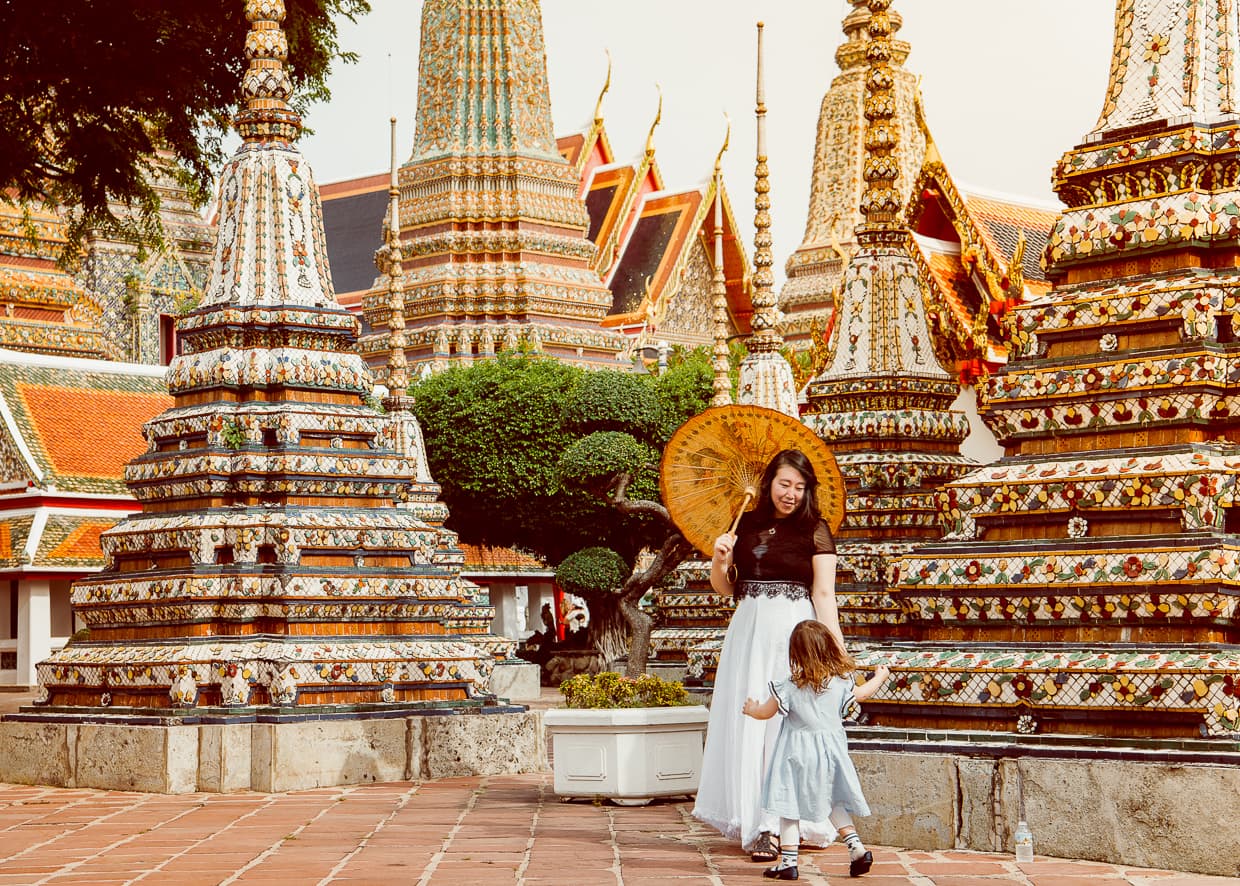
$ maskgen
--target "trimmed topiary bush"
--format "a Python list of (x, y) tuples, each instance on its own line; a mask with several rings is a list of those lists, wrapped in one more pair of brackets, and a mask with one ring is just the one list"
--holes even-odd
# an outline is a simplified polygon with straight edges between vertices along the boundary
[(629, 434), (615, 431), (606, 431), (591, 434), (570, 446), (561, 456), (559, 464), (559, 475), (564, 483), (589, 489), (608, 488), (618, 474), (625, 473), (636, 475), (647, 465), (658, 463), (659, 453), (652, 448), (641, 443)]
[(585, 374), (566, 405), (566, 416), (570, 426), (583, 430), (622, 431), (644, 438), (657, 428), (662, 415), (661, 406), (648, 377), (611, 370), (601, 370)]
[(629, 678), (614, 672), (604, 672), (595, 675), (579, 674), (563, 682), (560, 687), (567, 708), (593, 709), (687, 706), (693, 703), (681, 682), (666, 681), (651, 675)]
[(600, 547), (589, 547), (576, 552), (565, 558), (556, 569), (556, 581), (564, 591), (581, 596), (591, 596), (608, 592), (622, 585), (629, 570), (623, 559), (612, 549)]

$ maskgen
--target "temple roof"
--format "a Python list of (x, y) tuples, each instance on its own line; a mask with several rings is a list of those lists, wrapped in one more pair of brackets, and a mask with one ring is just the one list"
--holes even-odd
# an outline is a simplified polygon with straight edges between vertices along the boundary
[(5, 444), (4, 483), (25, 481), (44, 489), (66, 492), (129, 495), (123, 479), (125, 464), (148, 448), (141, 424), (171, 406), (163, 367), (20, 353), (0, 350), (0, 413)]
[(100, 300), (81, 286), (71, 275), (58, 265), (65, 243), (65, 224), (59, 215), (36, 206), (26, 211), (0, 200), (0, 315), (0, 346), (21, 350), (99, 358), (118, 356), (102, 330), (102, 306)]
[(465, 555), (465, 561), (462, 567), (463, 574), (471, 577), (486, 576), (554, 576), (554, 570), (546, 562), (534, 555), (515, 548), (460, 543), (460, 547)]

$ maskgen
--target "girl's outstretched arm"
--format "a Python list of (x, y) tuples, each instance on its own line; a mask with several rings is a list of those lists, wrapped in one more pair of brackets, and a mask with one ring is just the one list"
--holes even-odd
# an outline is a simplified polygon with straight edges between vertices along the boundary
[(778, 709), (778, 701), (773, 695), (765, 701), (760, 703), (751, 698), (747, 698), (742, 709), (742, 713), (755, 719), (760, 720), (766, 720), (774, 716)]
[(856, 687), (853, 691), (854, 698), (858, 701), (862, 701), (872, 696), (890, 676), (890, 670), (885, 664), (881, 664), (876, 667), (874, 676), (865, 682)]

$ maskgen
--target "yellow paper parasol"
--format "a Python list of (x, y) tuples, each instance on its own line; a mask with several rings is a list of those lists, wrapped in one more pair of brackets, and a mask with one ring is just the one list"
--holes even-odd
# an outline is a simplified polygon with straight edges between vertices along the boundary
[(740, 513), (755, 506), (763, 471), (771, 459), (783, 449), (797, 449), (806, 454), (818, 478), (818, 504), (833, 533), (838, 530), (845, 512), (845, 483), (835, 459), (823, 441), (798, 420), (774, 410), (747, 404), (710, 408), (679, 427), (665, 448), (660, 468), (660, 488), (663, 500), (678, 528), (697, 549), (710, 556), (716, 539), (735, 525)]

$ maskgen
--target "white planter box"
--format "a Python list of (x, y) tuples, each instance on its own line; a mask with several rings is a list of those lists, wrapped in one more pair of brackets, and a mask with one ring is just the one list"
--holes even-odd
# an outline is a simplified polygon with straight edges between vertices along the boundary
[(544, 713), (544, 722), (551, 736), (555, 793), (568, 797), (604, 797), (624, 800), (695, 794), (699, 786), (705, 730), (708, 719), (707, 707), (696, 706), (620, 709), (552, 709)]

